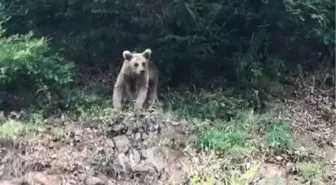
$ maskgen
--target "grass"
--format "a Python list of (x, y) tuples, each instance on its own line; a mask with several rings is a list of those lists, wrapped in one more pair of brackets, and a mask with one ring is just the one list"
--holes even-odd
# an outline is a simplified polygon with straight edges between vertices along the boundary
[(271, 149), (277, 152), (278, 151), (280, 152), (293, 147), (294, 143), (293, 139), (289, 133), (290, 129), (290, 124), (285, 122), (285, 123), (280, 122), (278, 123), (273, 123), (269, 128), (267, 132), (267, 138), (270, 149)]
[(306, 179), (314, 182), (318, 182), (322, 181), (324, 176), (327, 172), (326, 169), (321, 162), (305, 162), (301, 164), (300, 165), (299, 167), (301, 176)]
[[(285, 153), (289, 150), (293, 150), (294, 141), (291, 135), (290, 121), (281, 118), (281, 114), (274, 109), (263, 112), (257, 112), (250, 106), (249, 102), (236, 95), (221, 91), (215, 92), (206, 92), (201, 90), (197, 93), (191, 93), (189, 92), (168, 94), (165, 98), (165, 111), (177, 119), (183, 119), (193, 127), (198, 136), (195, 147), (202, 151), (214, 151), (216, 155), (225, 160), (216, 165), (210, 165), (201, 169), (194, 167), (189, 179), (189, 184), (201, 185), (210, 184), (241, 185), (248, 184), (258, 171), (261, 165), (260, 161), (262, 161), (265, 155), (270, 156)], [(248, 168), (244, 169), (240, 169), (239, 164), (243, 162), (243, 164), (245, 159), (250, 157), (254, 158), (254, 163)], [(226, 174), (226, 178), (220, 180), (215, 176), (229, 171), (233, 173)], [(221, 169), (217, 166), (226, 166), (233, 169), (229, 170)]]
[(14, 138), (22, 134), (32, 133), (36, 131), (43, 122), (43, 117), (41, 113), (42, 112), (36, 112), (29, 114), (25, 120), (19, 120), (9, 119), (5, 118), (2, 114), (0, 117), (0, 139), (13, 138)]
[(202, 161), (201, 163), (189, 164), (187, 170), (188, 180), (188, 184), (193, 185), (212, 185), (216, 184), (221, 185), (247, 185), (255, 176), (261, 166), (261, 162), (257, 161), (251, 164), (249, 168), (225, 170), (223, 167), (233, 167), (235, 164), (230, 164), (228, 160), (224, 158), (220, 158), (212, 151), (208, 152), (200, 152), (200, 154)]
[(0, 126), (0, 138), (5, 138), (14, 136), (19, 134), (25, 130), (25, 126), (21, 123), (17, 121), (13, 120), (9, 120), (5, 122)]
[(200, 149), (208, 149), (215, 150), (219, 152), (237, 157), (241, 154), (243, 156), (250, 153), (254, 153), (259, 151), (261, 147), (266, 151), (273, 153), (286, 151), (292, 147), (294, 142), (290, 134), (290, 124), (286, 120), (279, 118), (276, 112), (257, 113), (250, 107), (248, 102), (234, 95), (221, 91), (209, 93), (210, 92), (201, 91), (197, 93), (192, 93), (188, 92), (179, 94), (175, 93), (166, 96), (165, 110), (178, 119), (184, 119), (193, 126), (195, 130), (199, 133), (196, 147)]
[(5, 138), (10, 138), (15, 137), (21, 134), (24, 134), (33, 132), (37, 130), (38, 126), (38, 124), (35, 124), (31, 123), (25, 124), (22, 122), (9, 119), (11, 120), (6, 120), (5, 122), (0, 125), (0, 139)]
[[(176, 119), (185, 120), (198, 136), (194, 147), (200, 151), (212, 152), (217, 155), (209, 160), (210, 164), (203, 166), (197, 165), (188, 170), (189, 184), (195, 185), (220, 184), (230, 185), (243, 184), (247, 184), (257, 172), (261, 165), (264, 156), (272, 156), (286, 153), (290, 150), (295, 150), (294, 146), (295, 142), (291, 135), (291, 131), (290, 122), (282, 118), (280, 113), (273, 109), (263, 112), (259, 112), (252, 108), (248, 101), (230, 92), (217, 91), (215, 92), (208, 92), (201, 90), (197, 92), (169, 93), (162, 99), (166, 115)], [(79, 97), (73, 97), (72, 102), (72, 116), (81, 123), (108, 124), (113, 124), (119, 121), (123, 116), (112, 109), (111, 103), (104, 101), (96, 95), (92, 97), (81, 94)], [(40, 114), (31, 114), (31, 119), (24, 124), (13, 120), (8, 120), (0, 126), (0, 137), (8, 137), (20, 134), (34, 131), (42, 121)], [(323, 179), (324, 168), (318, 163), (307, 162), (300, 165), (300, 175), (305, 178), (313, 180), (319, 180)], [(254, 161), (249, 168), (240, 169), (239, 164), (247, 158), (253, 158)], [(61, 137), (64, 135), (63, 130), (56, 128), (50, 131), (55, 135)], [(216, 175), (226, 173), (225, 178), (218, 178)], [(229, 170), (224, 170), (223, 166), (233, 168)]]

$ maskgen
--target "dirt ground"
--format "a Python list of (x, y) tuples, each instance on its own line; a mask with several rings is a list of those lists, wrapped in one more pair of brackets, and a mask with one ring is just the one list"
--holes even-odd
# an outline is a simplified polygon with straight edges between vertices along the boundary
[(182, 124), (168, 120), (161, 114), (131, 115), (125, 115), (119, 123), (95, 127), (78, 123), (64, 122), (62, 129), (50, 125), (39, 129), (37, 135), (31, 137), (25, 136), (20, 137), (13, 140), (2, 140), (0, 144), (1, 150), (0, 177), (7, 180), (0, 181), (0, 184), (43, 184), (47, 185), (72, 184), (84, 184), (88, 185), (109, 184), (141, 184), (158, 183), (171, 180), (178, 181), (183, 178), (183, 174), (178, 172), (182, 167), (183, 163), (192, 158), (188, 156), (188, 145), (189, 140), (193, 140), (188, 131)]
[[(116, 122), (103, 125), (91, 125), (65, 120), (59, 125), (47, 124), (37, 130), (37, 133), (19, 136), (15, 138), (0, 141), (0, 185), (76, 185), (81, 184), (85, 185), (168, 184), (172, 182), (179, 184), (187, 184), (188, 178), (187, 172), (190, 166), (200, 166), (205, 164), (203, 157), (190, 147), (196, 138), (184, 124), (168, 119), (164, 114), (155, 112), (150, 114), (136, 115), (129, 113), (124, 115)], [(335, 165), (336, 160), (335, 153), (335, 120), (336, 116), (335, 107), (335, 98), (332, 91), (312, 94), (298, 94), (286, 100), (284, 104), (288, 119), (292, 120), (293, 132), (296, 139), (308, 150), (314, 152), (321, 152), (331, 164)], [(284, 157), (277, 156), (276, 161), (263, 163), (254, 179), (250, 184), (264, 185), (269, 184), (292, 184), (288, 177), (293, 175), (296, 166), (289, 159), (283, 164)]]

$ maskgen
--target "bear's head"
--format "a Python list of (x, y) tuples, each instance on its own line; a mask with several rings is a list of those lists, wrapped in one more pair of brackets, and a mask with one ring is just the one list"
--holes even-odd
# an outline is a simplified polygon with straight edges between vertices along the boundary
[(150, 50), (152, 49), (147, 49), (141, 53), (136, 53), (134, 52), (132, 53), (128, 50), (123, 51), (124, 65), (127, 65), (128, 71), (133, 74), (138, 75), (144, 75), (148, 70), (148, 66), (152, 51)]

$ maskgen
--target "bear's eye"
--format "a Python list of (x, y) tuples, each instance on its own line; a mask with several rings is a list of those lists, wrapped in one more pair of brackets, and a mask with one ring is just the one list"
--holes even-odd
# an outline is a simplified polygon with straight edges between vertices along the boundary
[(135, 62), (134, 67), (138, 67), (138, 63), (136, 63)]
[(144, 62), (141, 64), (144, 66), (147, 64)]

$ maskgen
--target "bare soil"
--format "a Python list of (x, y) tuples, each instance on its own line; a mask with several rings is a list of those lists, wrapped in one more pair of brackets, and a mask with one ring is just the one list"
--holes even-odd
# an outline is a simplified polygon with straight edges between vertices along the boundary
[(192, 158), (188, 155), (188, 142), (194, 138), (190, 136), (188, 129), (179, 123), (168, 120), (162, 114), (151, 114), (137, 115), (132, 114), (124, 116), (119, 123), (112, 123), (109, 125), (86, 125), (78, 123), (66, 122), (63, 127), (45, 126), (41, 128), (31, 138), (27, 135), (9, 140), (1, 140), (0, 147), (1, 148), (0, 155), (0, 184), (41, 184), (45, 185), (76, 184), (96, 185), (103, 184), (156, 184), (172, 180), (177, 181), (181, 181), (185, 180), (184, 173), (179, 173), (185, 162)]

